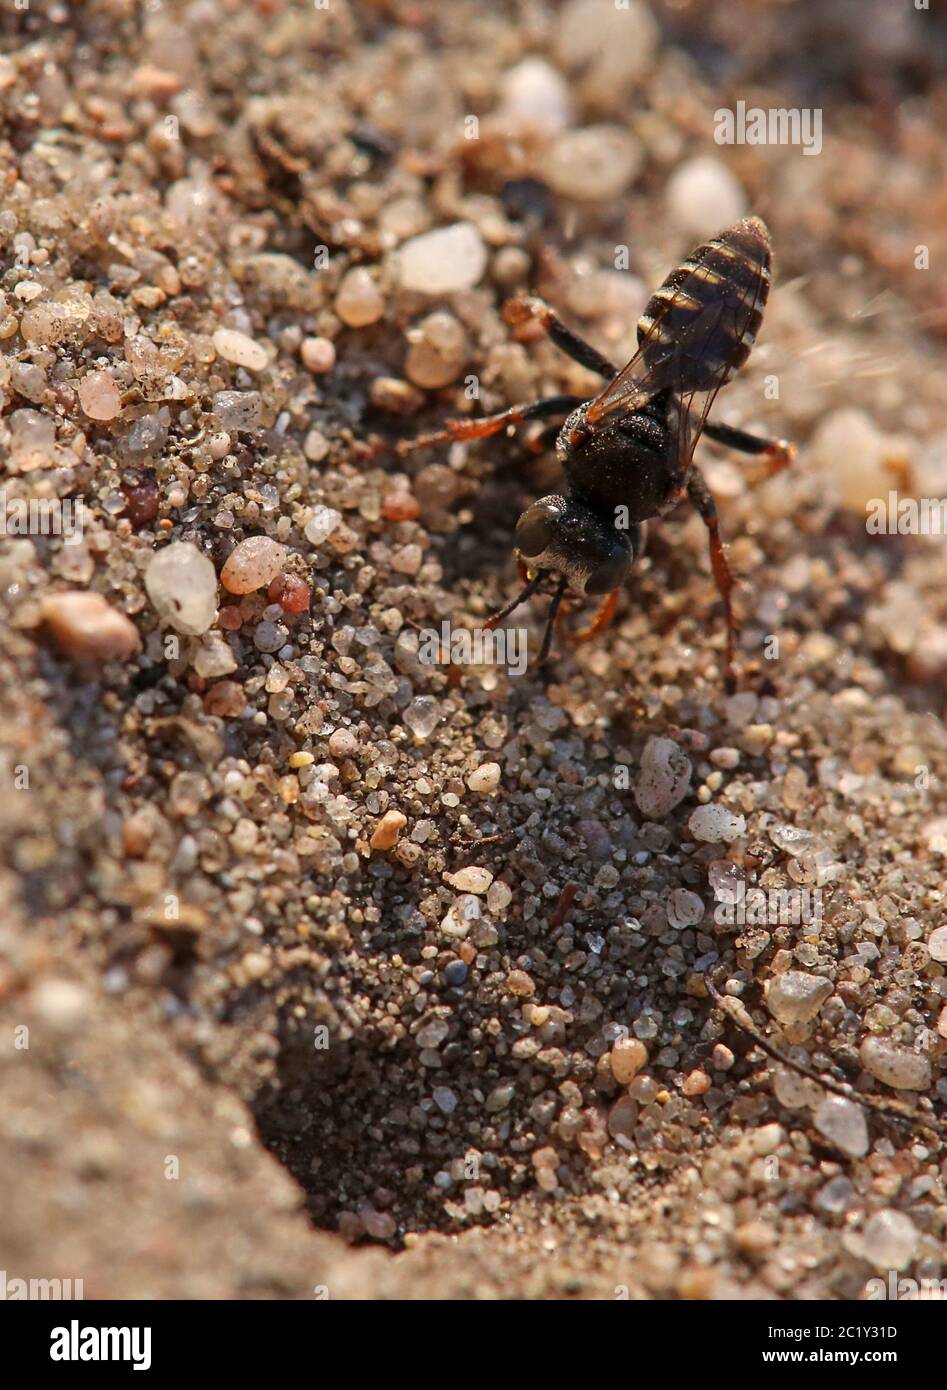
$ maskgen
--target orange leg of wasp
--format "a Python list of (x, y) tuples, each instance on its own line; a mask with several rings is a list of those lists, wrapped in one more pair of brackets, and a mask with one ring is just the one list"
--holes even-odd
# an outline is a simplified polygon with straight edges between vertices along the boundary
[(775, 476), (791, 466), (795, 458), (797, 451), (796, 446), (784, 440), (775, 440), (761, 455), (762, 465), (751, 472), (750, 479), (751, 485), (755, 485), (770, 478)]
[(779, 439), (773, 441), (763, 457), (767, 460), (767, 466), (770, 473), (775, 474), (790, 466), (794, 461), (797, 451), (797, 446), (786, 440)]
[(397, 451), (403, 457), (419, 448), (457, 441), (482, 439), (496, 434), (509, 427), (533, 420), (566, 415), (585, 401), (583, 397), (570, 395), (545, 398), (534, 402), (518, 405), (493, 415), (474, 418), (453, 419), (446, 421), (443, 429), (398, 442)]
[(605, 597), (589, 624), (585, 627), (571, 634), (570, 642), (579, 643), (589, 641), (606, 628), (611, 623), (617, 606), (618, 590), (614, 590)]
[(519, 296), (507, 301), (502, 308), (503, 317), (513, 328), (523, 328), (532, 323), (536, 323), (558, 348), (575, 361), (608, 380), (618, 375), (619, 368), (573, 330), (567, 327), (544, 300), (530, 296)]
[(725, 424), (707, 423), (704, 432), (708, 437), (727, 447), (758, 457), (762, 460), (762, 467), (754, 471), (750, 479), (754, 484), (773, 476), (790, 466), (796, 456), (796, 446), (783, 439), (756, 436), (747, 432)]
[(736, 582), (728, 563), (720, 532), (716, 505), (703, 476), (696, 467), (692, 467), (687, 486), (688, 496), (707, 526), (711, 566), (715, 582), (724, 604), (727, 635), (725, 677), (728, 688), (733, 686), (733, 664), (735, 659), (737, 626), (732, 601), (732, 593)]

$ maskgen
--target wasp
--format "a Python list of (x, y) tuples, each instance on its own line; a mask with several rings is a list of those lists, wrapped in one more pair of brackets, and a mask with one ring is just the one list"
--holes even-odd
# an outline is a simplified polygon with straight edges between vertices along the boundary
[(559, 349), (608, 381), (596, 397), (557, 396), (515, 406), (492, 416), (447, 421), (443, 429), (400, 444), (400, 452), (457, 440), (477, 440), (529, 421), (565, 419), (552, 427), (566, 488), (532, 503), (518, 519), (514, 541), (524, 587), (486, 624), (493, 628), (536, 592), (551, 595), (539, 662), (548, 657), (556, 618), (567, 594), (603, 599), (594, 618), (575, 640), (588, 640), (605, 627), (615, 611), (617, 595), (641, 552), (644, 523), (669, 511), (686, 496), (707, 526), (712, 573), (724, 605), (727, 632), (726, 675), (731, 685), (737, 629), (732, 600), (734, 581), (723, 545), (715, 502), (693, 456), (702, 432), (727, 447), (763, 458), (769, 473), (789, 465), (795, 449), (783, 439), (758, 437), (725, 424), (707, 422), (718, 392), (746, 362), (760, 326), (771, 280), (771, 241), (762, 219), (751, 215), (696, 248), (653, 293), (637, 325), (637, 351), (621, 370), (564, 324), (545, 302), (532, 296), (509, 301), (503, 317), (515, 328), (535, 321)]

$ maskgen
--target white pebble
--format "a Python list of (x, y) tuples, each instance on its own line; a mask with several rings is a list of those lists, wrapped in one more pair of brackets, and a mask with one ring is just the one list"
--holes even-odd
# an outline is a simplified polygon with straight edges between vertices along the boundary
[(739, 182), (724, 164), (714, 156), (699, 156), (688, 160), (677, 168), (668, 180), (666, 198), (669, 213), (677, 227), (688, 236), (702, 240), (713, 236), (739, 220), (746, 212), (746, 196)]
[(571, 102), (568, 85), (560, 73), (542, 58), (532, 55), (525, 58), (504, 74), (500, 81), (498, 113), (503, 117), (550, 134), (557, 132), (569, 124), (571, 117)]
[(304, 441), (303, 450), (306, 458), (311, 462), (320, 462), (328, 455), (330, 446), (325, 436), (316, 427), (308, 431)]
[(467, 781), (468, 788), (472, 791), (482, 793), (494, 792), (499, 785), (501, 777), (501, 769), (499, 764), (495, 762), (486, 762), (469, 774)]
[(102, 421), (110, 421), (120, 414), (121, 406), (121, 398), (117, 383), (108, 370), (96, 370), (86, 374), (79, 383), (78, 390), (79, 402), (84, 413), (91, 419)]
[(658, 820), (667, 815), (688, 793), (692, 772), (691, 761), (675, 741), (665, 738), (653, 737), (648, 740), (643, 751), (634, 796), (639, 810), (647, 819)]
[(866, 1071), (876, 1079), (893, 1088), (917, 1091), (927, 1090), (931, 1084), (931, 1062), (925, 1057), (902, 1048), (883, 1038), (870, 1036), (862, 1042), (859, 1053), (860, 1060)]
[(629, 186), (640, 168), (642, 157), (640, 146), (634, 137), (621, 126), (599, 125), (566, 132), (560, 135), (543, 161), (542, 170), (545, 180), (554, 191), (565, 197), (580, 201), (607, 201), (619, 197)]
[(561, 10), (556, 37), (556, 55), (562, 67), (582, 74), (583, 90), (589, 90), (601, 99), (602, 95), (616, 97), (650, 70), (654, 53), (660, 40), (660, 29), (648, 7), (637, 0), (572, 0)]
[(445, 873), (444, 877), (447, 883), (459, 891), (479, 895), (486, 893), (493, 881), (494, 875), (487, 868), (476, 866), (469, 866), (452, 873)]
[(822, 1088), (815, 1082), (787, 1067), (776, 1067), (773, 1073), (773, 1092), (780, 1104), (786, 1108), (792, 1110), (818, 1106), (823, 1099), (825, 1094)]
[(880, 1270), (901, 1270), (906, 1268), (915, 1257), (918, 1241), (918, 1232), (910, 1218), (903, 1213), (893, 1209), (884, 1209), (874, 1214), (867, 1223), (863, 1236), (863, 1247), (866, 1258)]
[(336, 349), (331, 340), (323, 337), (311, 337), (303, 340), (300, 349), (300, 356), (303, 364), (307, 370), (314, 374), (324, 374), (332, 371), (336, 362)]
[(869, 1135), (864, 1111), (862, 1107), (844, 1097), (828, 1095), (819, 1105), (814, 1113), (813, 1120), (816, 1129), (839, 1149), (852, 1157), (862, 1157), (867, 1154), (869, 1147)]
[(247, 335), (232, 329), (221, 328), (215, 331), (212, 339), (214, 347), (221, 358), (233, 364), (254, 372), (262, 371), (267, 365), (268, 357), (265, 348)]
[(255, 431), (259, 426), (262, 413), (262, 395), (256, 391), (245, 391), (224, 390), (214, 393), (213, 408), (224, 430), (232, 432), (240, 430), (250, 432)]
[(396, 253), (399, 279), (402, 288), (436, 296), (471, 288), (479, 282), (487, 265), (487, 250), (479, 231), (471, 222), (459, 222), (443, 228), (439, 228), (412, 238), (403, 244)]
[(697, 924), (702, 918), (704, 914), (704, 904), (698, 895), (686, 889), (674, 889), (670, 895), (668, 901), (667, 915), (669, 924), (672, 928), (683, 929)]
[(198, 636), (204, 633), (215, 620), (217, 608), (217, 577), (212, 562), (190, 542), (173, 542), (155, 554), (149, 563), (144, 576), (145, 586), (152, 603), (161, 620), (182, 634)]
[(250, 593), (267, 585), (281, 573), (286, 559), (287, 547), (276, 542), (267, 536), (251, 536), (239, 542), (226, 561), (221, 572), (221, 583), (228, 592), (241, 595)]
[(887, 499), (888, 490), (898, 485), (898, 468), (903, 457), (903, 447), (881, 431), (867, 413), (859, 409), (845, 407), (835, 411), (822, 420), (815, 432), (810, 447), (810, 457), (815, 470), (835, 485), (841, 496), (842, 505), (857, 516), (866, 517), (868, 503), (874, 499)]
[(10, 461), (15, 471), (25, 471), (52, 466), (56, 460), (56, 428), (54, 420), (43, 412), (27, 408), (22, 408), (12, 412), (7, 419), (10, 432)]
[(501, 916), (512, 900), (512, 891), (508, 884), (499, 881), (494, 881), (488, 890), (486, 898), (486, 904), (489, 913), (494, 916)]
[(198, 675), (205, 679), (216, 679), (237, 670), (238, 663), (229, 644), (221, 633), (212, 632), (205, 635), (194, 659), (194, 669)]
[(311, 545), (318, 546), (323, 543), (342, 522), (342, 514), (335, 509), (321, 505), (314, 507), (312, 515), (304, 527), (304, 536)]
[(692, 814), (688, 823), (691, 832), (697, 840), (709, 843), (731, 842), (744, 833), (746, 829), (746, 821), (742, 815), (737, 815), (718, 805), (709, 804), (697, 808)]
[(341, 282), (335, 301), (335, 310), (341, 320), (348, 326), (353, 328), (364, 327), (376, 322), (384, 312), (385, 302), (370, 272), (364, 267), (355, 267), (346, 272)]
[(832, 992), (832, 985), (830, 981), (803, 971), (789, 971), (776, 976), (767, 982), (765, 989), (765, 1002), (770, 1013), (777, 1021), (787, 1025), (811, 1021), (817, 1014)]
[(932, 959), (939, 962), (947, 961), (947, 926), (935, 929), (928, 941), (928, 946)]
[(54, 978), (39, 982), (32, 992), (32, 1002), (41, 1023), (57, 1034), (68, 1035), (79, 1031), (89, 1016), (91, 1003), (87, 990), (76, 981)]
[(481, 918), (482, 910), (477, 896), (468, 894), (458, 897), (445, 914), (440, 923), (441, 933), (451, 939), (461, 939), (467, 936)]
[(422, 741), (428, 738), (442, 718), (442, 713), (436, 701), (431, 696), (423, 695), (411, 700), (402, 713), (402, 720), (407, 727), (411, 729), (417, 739)]

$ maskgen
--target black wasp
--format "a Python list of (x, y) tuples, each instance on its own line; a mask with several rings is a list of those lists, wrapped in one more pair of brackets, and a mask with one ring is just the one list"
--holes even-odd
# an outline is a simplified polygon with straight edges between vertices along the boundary
[(642, 525), (688, 496), (708, 527), (712, 571), (726, 609), (728, 677), (734, 655), (736, 628), (730, 596), (734, 582), (722, 544), (714, 500), (692, 456), (701, 433), (745, 453), (764, 456), (772, 472), (790, 463), (794, 450), (785, 441), (758, 437), (726, 425), (706, 423), (718, 391), (746, 361), (760, 325), (772, 275), (769, 231), (759, 217), (747, 217), (693, 251), (651, 297), (637, 326), (638, 351), (621, 371), (565, 325), (543, 301), (533, 298), (513, 299), (504, 311), (513, 326), (536, 320), (560, 350), (609, 381), (594, 399), (559, 395), (476, 420), (449, 420), (443, 430), (402, 443), (400, 452), (449, 441), (479, 439), (526, 421), (565, 415), (555, 448), (566, 479), (568, 491), (539, 499), (520, 516), (514, 539), (525, 587), (488, 622), (493, 627), (536, 592), (552, 593), (540, 660), (548, 656), (555, 619), (566, 593), (606, 597), (593, 621), (576, 639), (583, 640), (600, 631), (612, 617), (619, 589), (641, 549)]

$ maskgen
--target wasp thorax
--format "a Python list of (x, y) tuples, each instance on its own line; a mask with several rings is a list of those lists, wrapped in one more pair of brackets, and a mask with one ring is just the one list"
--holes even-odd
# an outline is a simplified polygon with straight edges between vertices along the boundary
[(613, 523), (582, 504), (558, 495), (551, 495), (537, 501), (522, 514), (516, 527), (515, 542), (517, 551), (530, 570), (538, 571), (549, 570), (564, 575), (575, 593), (593, 595), (606, 594), (620, 586), (628, 576), (634, 559), (634, 551), (629, 535), (616, 529)]

